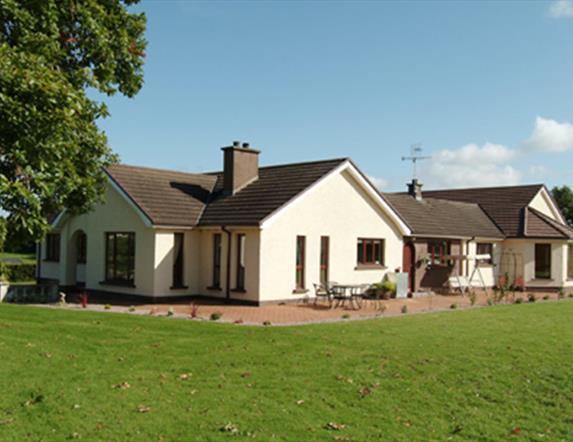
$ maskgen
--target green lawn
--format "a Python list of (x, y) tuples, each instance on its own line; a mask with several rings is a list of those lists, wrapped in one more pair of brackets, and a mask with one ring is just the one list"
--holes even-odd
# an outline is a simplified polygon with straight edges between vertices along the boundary
[(416, 315), (366, 321), (294, 327), (253, 327), (105, 313), (76, 312), (0, 304), (0, 440), (142, 440), (146, 441), (201, 440), (290, 440), (294, 441), (441, 440), (501, 441), (506, 440), (573, 440), (573, 300), (557, 302), (502, 306), (438, 314)]
[(0, 254), (0, 261), (6, 260), (10, 262), (13, 260), (18, 260), (23, 264), (34, 264), (36, 263), (36, 259), (34, 254), (11, 253), (3, 252), (1, 253)]

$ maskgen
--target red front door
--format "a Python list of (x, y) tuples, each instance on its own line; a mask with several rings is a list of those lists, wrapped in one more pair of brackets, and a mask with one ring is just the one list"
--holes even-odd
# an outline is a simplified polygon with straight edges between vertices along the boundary
[(415, 252), (414, 245), (410, 242), (404, 244), (403, 255), (403, 264), (402, 268), (404, 272), (409, 274), (408, 281), (409, 290), (412, 291), (413, 289), (414, 273), (415, 269), (414, 266)]

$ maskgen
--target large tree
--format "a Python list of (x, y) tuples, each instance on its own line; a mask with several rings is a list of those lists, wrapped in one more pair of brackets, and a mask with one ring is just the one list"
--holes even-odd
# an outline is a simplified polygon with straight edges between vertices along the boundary
[(47, 217), (65, 208), (74, 214), (86, 211), (101, 197), (105, 180), (102, 167), (116, 160), (108, 145), (105, 135), (96, 124), (96, 120), (108, 116), (106, 105), (89, 97), (88, 90), (96, 91), (91, 96), (113, 95), (118, 92), (131, 98), (142, 88), (146, 20), (144, 14), (131, 12), (128, 7), (140, 0), (0, 0), (0, 208), (8, 213), (9, 228), (40, 238), (48, 228)]
[(551, 192), (563, 214), (570, 226), (573, 226), (573, 190), (569, 186), (565, 185), (561, 187), (557, 186), (553, 188)]

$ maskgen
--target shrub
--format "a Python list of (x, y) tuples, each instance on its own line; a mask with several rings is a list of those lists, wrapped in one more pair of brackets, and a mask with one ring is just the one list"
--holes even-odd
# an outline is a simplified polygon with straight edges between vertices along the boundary
[(516, 304), (522, 304), (523, 302), (523, 298), (519, 297), (520, 298), (516, 298), (514, 302)]
[(210, 320), (215, 321), (219, 320), (222, 316), (222, 313), (218, 312), (213, 312), (210, 316)]
[(543, 298), (543, 300), (549, 300), (550, 298), (550, 296), (548, 295), (544, 295)]
[(392, 282), (388, 280), (387, 280), (382, 283), (382, 288), (387, 292), (391, 294), (391, 296), (394, 296), (396, 294), (397, 286), (395, 282)]
[(493, 299), (489, 298), (487, 300), (487, 304), (488, 306), (492, 306), (494, 303)]
[(12, 264), (4, 266), (4, 273), (9, 281), (14, 282), (19, 282), (34, 281), (36, 277), (36, 264)]
[(267, 320), (262, 323), (264, 326), (270, 326), (271, 324), (271, 322)]
[(401, 313), (406, 314), (408, 313), (408, 307), (407, 305), (403, 305), (401, 309)]
[(109, 310), (113, 307), (109, 304), (106, 304), (104, 307), (105, 310)]
[(129, 307), (128, 310), (130, 312), (135, 312), (136, 310), (135, 305), (134, 307), (133, 305)]
[(345, 313), (340, 317), (343, 319), (349, 319), (351, 317), (350, 314), (346, 313)]
[(457, 303), (453, 303), (450, 305), (450, 309), (456, 309), (458, 308), (458, 304)]
[(573, 298), (573, 293), (571, 293), (567, 296), (570, 298)]
[(537, 298), (535, 294), (532, 293), (528, 295), (528, 302), (533, 303), (537, 301)]
[(169, 307), (167, 312), (167, 316), (170, 316), (168, 317), (174, 316), (174, 312), (175, 314), (173, 307)]

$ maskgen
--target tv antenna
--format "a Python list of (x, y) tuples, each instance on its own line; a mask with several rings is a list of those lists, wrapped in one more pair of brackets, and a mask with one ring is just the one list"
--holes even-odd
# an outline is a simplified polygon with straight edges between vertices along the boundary
[(421, 143), (411, 144), (410, 151), (410, 156), (402, 156), (402, 161), (411, 161), (413, 170), (413, 179), (417, 179), (417, 161), (421, 160), (430, 159), (430, 156), (421, 156), (422, 150)]

